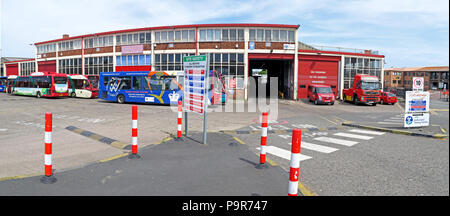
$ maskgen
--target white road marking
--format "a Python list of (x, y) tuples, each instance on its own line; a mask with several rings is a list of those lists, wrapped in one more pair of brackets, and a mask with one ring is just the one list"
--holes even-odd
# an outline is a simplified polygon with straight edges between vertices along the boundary
[[(280, 148), (273, 146), (267, 146), (265, 149), (267, 154), (268, 153), (274, 155), (278, 157), (285, 158), (283, 159), (290, 160), (291, 158), (291, 151), (290, 151)], [(312, 157), (306, 155), (300, 154), (300, 161), (304, 161), (305, 160), (311, 159)], [(259, 150), (260, 150), (260, 147), (256, 148)]]
[(347, 146), (352, 146), (358, 143), (359, 142), (345, 140), (332, 138), (328, 137), (317, 137), (319, 138), (314, 138), (314, 140), (315, 140), (331, 143)]
[(382, 135), (386, 134), (383, 132), (371, 131), (365, 130), (355, 129), (351, 129), (353, 130), (349, 130), (349, 132), (361, 133), (363, 134), (378, 135)]
[(9, 129), (4, 129), (0, 128), (0, 132), (4, 132), (8, 130)]
[[(340, 150), (338, 149), (326, 146), (320, 145), (315, 144), (302, 141), (301, 144), (301, 148), (302, 148), (319, 152), (324, 153), (331, 153), (335, 151)], [(291, 145), (291, 143), (287, 143), (290, 145)]]
[(337, 133), (333, 135), (338, 136), (339, 136), (351, 138), (366, 140), (369, 140), (373, 138), (374, 137), (359, 135), (347, 133)]

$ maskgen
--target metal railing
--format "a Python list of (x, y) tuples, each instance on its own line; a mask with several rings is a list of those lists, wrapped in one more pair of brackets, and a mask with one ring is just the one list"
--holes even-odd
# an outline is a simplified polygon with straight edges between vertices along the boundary
[(308, 50), (327, 51), (344, 52), (353, 53), (364, 54), (368, 54), (379, 55), (379, 51), (363, 49), (351, 48), (338, 47), (328, 46), (312, 45), (308, 44), (308, 45), (303, 43), (299, 43), (299, 49), (304, 50)]

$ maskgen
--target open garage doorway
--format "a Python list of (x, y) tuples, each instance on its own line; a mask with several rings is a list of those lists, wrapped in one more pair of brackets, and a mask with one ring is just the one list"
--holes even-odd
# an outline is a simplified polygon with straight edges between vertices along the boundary
[[(249, 85), (249, 89), (254, 88), (250, 91), (256, 92), (256, 95), (249, 94), (249, 97), (264, 97), (269, 98), (271, 94), (271, 91), (277, 91), (275, 95), (282, 99), (293, 99), (293, 60), (265, 59), (249, 59), (249, 76), (250, 80), (252, 77), (257, 81), (255, 87)], [(267, 73), (266, 95), (262, 96), (258, 95), (259, 89), (265, 84), (261, 82), (263, 75)], [(270, 77), (278, 77), (278, 83), (270, 83)]]

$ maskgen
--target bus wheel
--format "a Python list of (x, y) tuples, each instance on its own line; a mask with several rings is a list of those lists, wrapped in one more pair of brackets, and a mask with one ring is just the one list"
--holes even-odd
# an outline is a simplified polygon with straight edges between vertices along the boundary
[(76, 93), (74, 92), (72, 92), (71, 95), (72, 98), (75, 98), (76, 97)]
[(37, 92), (36, 96), (37, 98), (41, 98), (41, 93), (39, 92)]
[(123, 104), (125, 101), (125, 97), (122, 95), (118, 95), (117, 100), (118, 103)]

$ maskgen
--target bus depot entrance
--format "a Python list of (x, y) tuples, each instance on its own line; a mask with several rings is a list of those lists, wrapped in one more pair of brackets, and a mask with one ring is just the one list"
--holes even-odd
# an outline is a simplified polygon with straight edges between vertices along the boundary
[[(264, 97), (268, 98), (272, 95), (277, 95), (278, 98), (285, 99), (293, 99), (293, 79), (293, 64), (294, 66), (293, 60), (281, 59), (249, 59), (249, 79), (253, 79), (257, 82), (249, 82), (249, 97)], [(265, 85), (266, 89), (266, 94), (262, 96), (258, 95), (259, 89)], [(271, 83), (269, 79), (274, 77), (278, 78), (278, 83)], [(255, 86), (251, 86), (251, 84), (255, 84)]]

